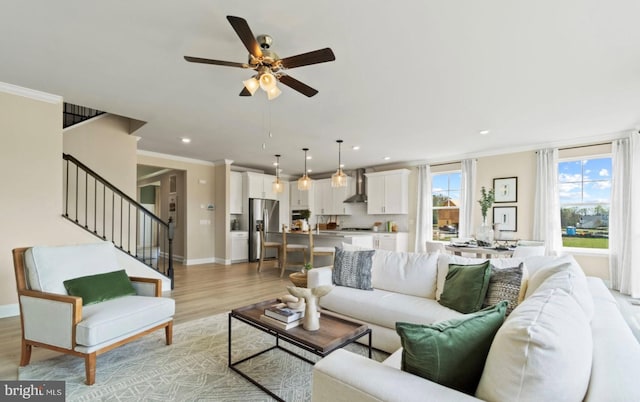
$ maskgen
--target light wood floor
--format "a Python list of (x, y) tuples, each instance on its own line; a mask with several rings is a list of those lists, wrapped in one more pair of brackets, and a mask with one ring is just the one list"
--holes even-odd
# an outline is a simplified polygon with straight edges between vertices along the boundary
[[(226, 312), (234, 308), (286, 294), (286, 286), (292, 285), (286, 272), (283, 278), (279, 278), (279, 269), (275, 269), (275, 262), (266, 262), (262, 268), (262, 272), (257, 272), (255, 263), (230, 265), (206, 264), (186, 267), (179, 265), (175, 265), (175, 286), (170, 296), (176, 300), (175, 324), (197, 319), (216, 314)], [(0, 380), (16, 380), (19, 361), (21, 332), (19, 316), (0, 319)], [(43, 360), (60, 354), (35, 347), (32, 354), (32, 361)]]

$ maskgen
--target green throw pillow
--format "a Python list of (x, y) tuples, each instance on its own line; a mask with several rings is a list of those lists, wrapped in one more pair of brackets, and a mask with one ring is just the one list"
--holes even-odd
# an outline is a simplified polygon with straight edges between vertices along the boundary
[(490, 348), (494, 337), (504, 320), (507, 307), (507, 301), (502, 301), (496, 305), (461, 318), (444, 321), (429, 325), (423, 325), (400, 322), (396, 322), (396, 331), (400, 336), (403, 349), (401, 366), (402, 370), (422, 377), (445, 386), (473, 395), (479, 383)]
[(481, 309), (485, 299), (491, 275), (491, 270), (489, 260), (481, 264), (465, 265), (449, 264), (449, 268), (444, 285), (442, 294), (439, 301), (440, 304), (465, 314), (475, 312)]
[(69, 295), (82, 297), (83, 301), (83, 305), (93, 304), (112, 299), (128, 295), (134, 295), (136, 292), (125, 270), (121, 270), (112, 272), (76, 278), (64, 281), (63, 283)]

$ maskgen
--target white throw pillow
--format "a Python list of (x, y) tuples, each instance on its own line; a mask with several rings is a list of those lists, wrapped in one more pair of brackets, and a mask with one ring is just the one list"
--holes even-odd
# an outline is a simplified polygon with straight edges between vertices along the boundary
[(593, 343), (590, 325), (577, 302), (565, 290), (555, 289), (542, 289), (534, 294), (513, 310), (494, 338), (476, 394), (478, 398), (491, 401), (583, 401), (589, 384), (591, 369)]

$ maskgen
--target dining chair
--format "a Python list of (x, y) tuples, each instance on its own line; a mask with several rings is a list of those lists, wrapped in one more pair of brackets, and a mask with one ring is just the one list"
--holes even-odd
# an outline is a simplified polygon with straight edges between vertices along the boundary
[(261, 272), (262, 265), (264, 258), (267, 249), (275, 249), (277, 254), (278, 268), (282, 266), (282, 243), (278, 242), (273, 242), (269, 241), (269, 242), (265, 240), (264, 227), (261, 225), (259, 225), (260, 241), (261, 246), (260, 255), (259, 261), (257, 267), (257, 271)]
[(281, 269), (280, 276), (282, 277), (284, 273), (289, 265), (289, 254), (301, 254), (302, 258), (302, 261), (292, 261), (293, 264), (306, 264), (306, 253), (308, 249), (308, 246), (303, 244), (291, 244), (287, 243), (287, 226), (283, 224), (282, 227), (282, 247), (283, 251), (281, 261)]
[(430, 254), (433, 253), (437, 253), (435, 254), (441, 253), (445, 253), (446, 249), (444, 244), (440, 242), (434, 241), (426, 241), (426, 252)]
[(314, 260), (314, 256), (318, 255), (319, 256), (332, 256), (332, 261), (331, 266), (333, 266), (333, 258), (335, 254), (335, 247), (325, 246), (315, 246), (313, 236), (313, 232), (311, 229), (309, 232), (309, 262), (313, 268)]

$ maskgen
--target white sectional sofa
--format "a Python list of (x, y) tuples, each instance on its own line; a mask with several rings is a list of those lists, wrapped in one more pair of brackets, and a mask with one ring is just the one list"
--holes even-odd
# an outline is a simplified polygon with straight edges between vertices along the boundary
[[(377, 362), (344, 350), (338, 350), (316, 364), (313, 376), (313, 401), (451, 401), (478, 400), (503, 401), (556, 400), (621, 401), (640, 400), (640, 345), (623, 319), (612, 296), (601, 279), (586, 277), (572, 256), (550, 257), (527, 257), (523, 259), (492, 259), (491, 263), (497, 268), (513, 267), (524, 260), (529, 279), (525, 298), (507, 318), (493, 340), (476, 394), (468, 395), (401, 370), (402, 347), (394, 325), (398, 321), (426, 324), (465, 316), (439, 304), (437, 300), (443, 288), (449, 264), (472, 264), (486, 260), (438, 254), (419, 254), (376, 251), (373, 258), (371, 291), (339, 286), (320, 300), (320, 307), (353, 320), (365, 322), (373, 329), (373, 347), (392, 354), (383, 362)], [(331, 268), (315, 268), (309, 272), (308, 287), (314, 287), (331, 283)]]

